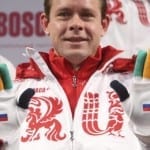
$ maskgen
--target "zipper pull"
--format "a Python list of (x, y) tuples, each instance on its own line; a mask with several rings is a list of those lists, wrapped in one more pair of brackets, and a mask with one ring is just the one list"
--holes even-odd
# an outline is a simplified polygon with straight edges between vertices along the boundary
[(76, 75), (73, 75), (72, 80), (72, 84), (75, 89), (77, 86), (77, 79)]
[(75, 132), (71, 131), (70, 132), (71, 137), (70, 138), (72, 142), (74, 139), (74, 133)]

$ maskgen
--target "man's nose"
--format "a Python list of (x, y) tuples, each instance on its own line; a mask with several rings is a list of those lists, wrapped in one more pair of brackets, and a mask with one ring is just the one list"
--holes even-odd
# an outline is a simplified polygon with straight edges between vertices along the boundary
[(83, 24), (84, 24), (82, 19), (81, 19), (79, 15), (75, 15), (71, 18), (69, 28), (72, 32), (73, 31), (78, 32), (82, 30), (83, 30)]

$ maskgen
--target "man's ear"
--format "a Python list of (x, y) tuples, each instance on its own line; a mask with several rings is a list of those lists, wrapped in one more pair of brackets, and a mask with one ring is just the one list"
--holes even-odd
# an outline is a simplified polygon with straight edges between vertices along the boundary
[(46, 35), (49, 35), (50, 34), (48, 30), (48, 25), (49, 21), (45, 13), (42, 13), (40, 17), (40, 22), (44, 32), (45, 32)]
[(103, 28), (103, 32), (102, 32), (101, 36), (104, 36), (107, 31), (107, 28), (108, 30), (110, 20), (108, 16), (107, 15), (104, 19), (103, 18), (101, 23)]

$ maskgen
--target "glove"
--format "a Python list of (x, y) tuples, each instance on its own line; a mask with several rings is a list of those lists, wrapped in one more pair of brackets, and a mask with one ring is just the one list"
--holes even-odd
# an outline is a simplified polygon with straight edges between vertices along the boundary
[(131, 126), (135, 134), (140, 135), (140, 137), (147, 137), (146, 141), (143, 142), (147, 142), (147, 140), (149, 145), (150, 143), (150, 49), (148, 52), (144, 51), (140, 50), (142, 51), (139, 51), (137, 56), (134, 70), (133, 75), (133, 79), (131, 85), (130, 94), (128, 91), (126, 87), (116, 80), (111, 82), (110, 86), (115, 90), (119, 97), (126, 112), (130, 119)]
[(17, 87), (15, 87), (12, 83), (8, 69), (6, 64), (0, 64), (0, 150), (17, 150), (18, 148), (20, 126), (26, 115), (28, 106), (30, 100), (34, 94), (34, 90), (32, 89), (27, 89), (19, 95), (15, 94), (17, 93)]

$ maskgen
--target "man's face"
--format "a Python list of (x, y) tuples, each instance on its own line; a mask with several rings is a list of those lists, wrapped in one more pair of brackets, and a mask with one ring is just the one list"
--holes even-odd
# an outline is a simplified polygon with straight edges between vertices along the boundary
[[(103, 36), (108, 24), (106, 20), (101, 20), (100, 4), (99, 0), (53, 0), (49, 18), (49, 20), (46, 24), (44, 21), (44, 30), (49, 33), (53, 46), (57, 53), (58, 54), (64, 57), (71, 62), (75, 66), (79, 64), (89, 56), (93, 56), (95, 53), (100, 42), (100, 37)], [(42, 21), (47, 20), (43, 17)]]

